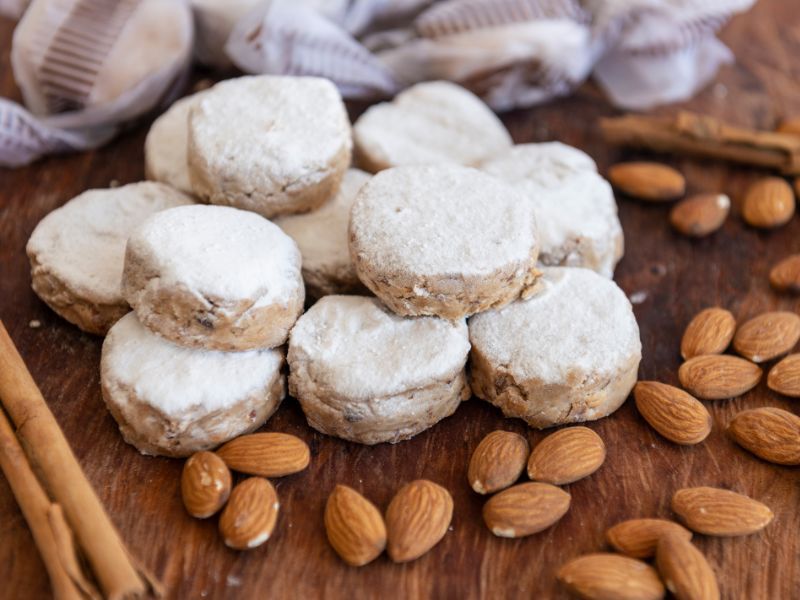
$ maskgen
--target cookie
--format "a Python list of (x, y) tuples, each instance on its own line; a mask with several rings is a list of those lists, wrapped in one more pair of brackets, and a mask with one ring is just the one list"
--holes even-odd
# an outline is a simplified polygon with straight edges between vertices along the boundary
[(257, 214), (228, 207), (195, 205), (167, 210), (152, 216), (132, 232), (126, 248), (122, 285), (123, 295), (133, 308), (143, 325), (172, 342), (187, 347), (220, 350), (243, 350), (280, 346), (303, 308), (304, 290), (300, 268), (301, 256), (296, 244), (275, 225)]
[(627, 297), (615, 283), (588, 269), (549, 267), (544, 269), (535, 293), (528, 299), (515, 302), (498, 311), (490, 311), (472, 317), (468, 323), (472, 347), (470, 359), (472, 389), (477, 396), (501, 408), (505, 416), (522, 418), (531, 426), (539, 428), (598, 419), (611, 414), (623, 403), (636, 381), (641, 349), (638, 326)]
[(361, 281), (392, 310), (401, 315), (433, 315), (454, 319), (504, 305), (526, 294), (537, 276), (538, 237), (532, 204), (518, 192), (498, 179), (471, 168), (447, 165), (399, 167), (380, 172), (361, 188), (351, 212), (350, 230), (350, 253)]
[(300, 318), (291, 333), (288, 356), (290, 368), (289, 387), (291, 394), (298, 399), (310, 425), (323, 433), (366, 444), (401, 441), (412, 437), (453, 413), (461, 401), (470, 397), (464, 369), (469, 348), (466, 325), (463, 320), (455, 323), (432, 317), (409, 319), (392, 314), (377, 299), (361, 296), (325, 296)]
[(358, 278), (349, 253), (348, 238), (348, 228), (351, 208), (360, 189), (370, 178), (369, 174), (357, 169), (349, 169), (344, 176), (339, 191), (320, 208), (309, 213), (279, 217), (274, 222), (297, 243), (302, 255), (302, 271), (308, 296), (319, 298), (326, 295), (362, 292), (367, 290)]
[(160, 210), (193, 203), (189, 197), (166, 185), (150, 182), (139, 182), (115, 188), (88, 190), (47, 215), (35, 228), (25, 248), (31, 264), (32, 287), (38, 296), (63, 318), (89, 333), (104, 335), (113, 324), (130, 310), (120, 288), (126, 241), (132, 230), (148, 217)]
[(513, 185), (534, 203), (539, 230), (541, 248), (539, 259), (542, 265), (581, 267), (588, 268), (610, 278), (624, 251), (623, 231), (617, 215), (617, 207), (611, 187), (597, 172), (595, 162), (582, 151), (558, 142), (517, 145), (482, 164), (481, 169)]
[(124, 439), (145, 454), (172, 456), (178, 457), (213, 448), (230, 439), (258, 428), (274, 413), (284, 396), (285, 387), (281, 369), (283, 362), (283, 351), (265, 349), (242, 352), (226, 352), (190, 349), (177, 346), (150, 332), (139, 322), (134, 313), (129, 313), (114, 325), (103, 343), (101, 361), (101, 385), (104, 401), (118, 424)]
[(484, 160), (509, 148), (512, 143), (511, 137), (497, 116), (474, 94), (455, 84), (443, 81), (418, 83), (396, 96), (393, 101), (372, 106), (354, 124), (353, 133), (358, 165), (374, 173), (394, 166), (442, 163), (476, 166)]
[(243, 77), (224, 81), (211, 88), (190, 110), (188, 137), (188, 163), (192, 189), (197, 196), (205, 201), (254, 211), (266, 217), (303, 212), (317, 208), (337, 191), (342, 177), (350, 162), (352, 142), (348, 117), (339, 92), (331, 82), (320, 78), (264, 75)]

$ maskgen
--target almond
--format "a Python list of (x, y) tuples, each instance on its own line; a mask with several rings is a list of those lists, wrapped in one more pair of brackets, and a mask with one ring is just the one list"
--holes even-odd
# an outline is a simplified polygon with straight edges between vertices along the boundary
[(800, 135), (800, 117), (790, 117), (782, 120), (776, 129), (776, 131), (780, 133), (784, 133)]
[(793, 216), (795, 209), (795, 200), (793, 190), (784, 179), (777, 177), (766, 177), (754, 182), (748, 189), (745, 195), (742, 211), (743, 218), (749, 225), (759, 228), (773, 228), (786, 224)]
[(388, 544), (387, 548), (390, 558), (395, 562), (405, 562), (413, 560), (425, 554), (443, 538), (447, 531), (451, 521), (453, 509), (453, 501), (449, 492), (444, 488), (428, 480), (417, 480), (404, 485), (393, 498), (386, 511), (386, 524), (388, 535)]
[(324, 522), (328, 540), (334, 549), (346, 563), (352, 566), (362, 566), (374, 560), (385, 549), (387, 534), (383, 519), (379, 511), (370, 501), (353, 489), (344, 485), (337, 485), (327, 500), (324, 516)]
[(685, 360), (696, 356), (712, 354), (719, 354), (725, 351), (733, 338), (736, 328), (736, 320), (730, 312), (722, 308), (712, 307), (700, 311), (690, 322), (687, 326), (681, 342), (681, 355)]
[(749, 361), (734, 356), (724, 355), (706, 355), (694, 357), (688, 360), (680, 366), (678, 374), (681, 385), (696, 397), (709, 400), (733, 398), (742, 395), (757, 385), (761, 378), (762, 372), (758, 366)]
[(583, 478), (595, 472), (604, 462), (606, 455), (605, 444), (598, 434), (586, 427), (577, 426), (563, 429), (547, 436), (535, 447), (528, 462), (528, 474), (531, 479), (556, 485), (568, 484)]
[(634, 388), (634, 396), (637, 409), (645, 420), (659, 433), (666, 438), (678, 444), (688, 445), (700, 443), (708, 436), (711, 430), (711, 416), (703, 404), (686, 392), (673, 386), (653, 381), (639, 381)]
[(731, 204), (730, 198), (726, 194), (703, 193), (692, 196), (676, 204), (670, 212), (670, 222), (675, 230), (684, 235), (697, 238), (706, 236), (716, 231), (723, 225), (729, 213)]
[(656, 565), (666, 587), (674, 596), (678, 600), (718, 600), (720, 596), (718, 584), (713, 570), (703, 554), (686, 537), (672, 534), (667, 534), (658, 541), (656, 559)]
[(786, 311), (774, 311), (765, 313), (751, 319), (739, 326), (733, 340), (733, 346), (736, 352), (754, 362), (758, 363), (765, 362), (789, 352), (797, 343), (800, 338), (800, 316), (794, 313)]
[(243, 481), (234, 487), (228, 502), (219, 519), (219, 529), (227, 546), (234, 549), (243, 550), (255, 548), (268, 540), (275, 526), (279, 509), (279, 503), (275, 489), (269, 481), (260, 477), (253, 477)]
[(652, 162), (628, 162), (614, 165), (609, 169), (608, 177), (613, 186), (622, 192), (633, 197), (654, 202), (672, 201), (684, 195), (686, 184), (685, 179), (682, 174), (673, 168), (663, 164)]
[(264, 477), (278, 477), (302, 471), (308, 466), (310, 459), (310, 452), (306, 443), (297, 437), (289, 434), (269, 432), (244, 435), (228, 442), (216, 451), (230, 469), (244, 473)]
[(645, 518), (627, 520), (613, 526), (606, 531), (606, 538), (610, 545), (621, 553), (634, 558), (646, 558), (655, 555), (658, 542), (664, 535), (671, 534), (690, 540), (692, 536), (691, 532), (679, 524), (669, 520)]
[(773, 407), (765, 407), (756, 409), (741, 411), (734, 416), (728, 428), (728, 432), (737, 443), (759, 457), (770, 462), (783, 465), (800, 465), (800, 417), (781, 409)]
[(783, 292), (790, 292), (800, 294), (800, 254), (793, 254), (779, 261), (771, 270), (769, 276), (769, 280), (771, 285), (775, 290)]
[(188, 513), (194, 517), (203, 519), (212, 516), (224, 505), (228, 498), (231, 490), (231, 475), (229, 469), (219, 457), (211, 452), (203, 451), (193, 455), (185, 462), (181, 479), (181, 491), (184, 504)]
[(673, 496), (671, 504), (672, 509), (690, 529), (698, 533), (719, 536), (734, 536), (751, 534), (764, 528), (772, 519), (774, 515), (767, 506), (745, 495), (724, 489), (709, 487), (697, 487), (678, 490)]
[(608, 553), (596, 553), (578, 557), (564, 564), (557, 572), (557, 578), (570, 592), (587, 600), (657, 600), (663, 598), (665, 590), (656, 570), (642, 561), (627, 557)]
[(776, 364), (770, 371), (768, 375), (767, 382), (768, 387), (779, 394), (795, 398), (800, 398), (800, 354), (791, 354)]
[(471, 458), (468, 469), (468, 479), (473, 490), (480, 494), (492, 493), (506, 488), (516, 482), (525, 467), (531, 449), (526, 439), (520, 435), (512, 432), (498, 430), (490, 433), (482, 439), (476, 448)]
[(487, 501), (483, 509), (483, 517), (486, 524), (493, 534), (500, 537), (514, 538), (530, 535), (546, 529), (562, 518), (570, 507), (571, 496), (562, 489), (548, 483), (530, 482), (517, 485), (500, 492)]

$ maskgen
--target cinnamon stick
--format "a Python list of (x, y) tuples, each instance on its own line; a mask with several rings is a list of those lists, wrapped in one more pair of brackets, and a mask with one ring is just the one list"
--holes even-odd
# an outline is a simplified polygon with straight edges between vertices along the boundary
[(70, 447), (1, 321), (0, 322), (0, 400), (17, 429), (17, 435), (32, 465), (56, 503), (60, 504), (81, 548), (86, 556), (105, 597), (113, 599), (139, 597), (152, 589), (145, 576), (139, 572), (93, 489), (85, 476)]

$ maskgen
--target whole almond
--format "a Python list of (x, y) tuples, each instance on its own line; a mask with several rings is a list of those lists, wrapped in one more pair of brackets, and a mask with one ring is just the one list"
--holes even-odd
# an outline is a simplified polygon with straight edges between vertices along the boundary
[(800, 294), (800, 254), (793, 254), (779, 261), (771, 270), (769, 276), (769, 280), (771, 285), (775, 290), (783, 292), (790, 292)]
[(775, 407), (765, 407), (738, 412), (733, 418), (728, 428), (728, 432), (737, 443), (759, 457), (770, 462), (783, 465), (800, 465), (800, 418), (792, 413)]
[(764, 528), (773, 518), (773, 513), (767, 506), (747, 496), (728, 490), (710, 487), (697, 487), (678, 490), (673, 496), (671, 504), (672, 509), (690, 529), (698, 533), (717, 536), (736, 536), (754, 533)]
[(710, 414), (703, 404), (686, 392), (673, 386), (653, 381), (639, 381), (634, 388), (634, 396), (637, 409), (645, 420), (664, 437), (678, 444), (688, 445), (700, 443), (710, 434), (712, 421)]
[(686, 236), (699, 238), (706, 236), (718, 230), (724, 223), (729, 213), (731, 204), (730, 198), (726, 194), (703, 193), (692, 196), (676, 204), (670, 212), (670, 222), (675, 230)]
[(754, 182), (748, 189), (745, 195), (742, 211), (743, 218), (749, 225), (759, 228), (774, 228), (786, 224), (793, 216), (795, 209), (795, 198), (791, 187), (784, 179), (777, 177), (767, 177)]
[(693, 537), (691, 532), (676, 522), (662, 519), (655, 519), (645, 518), (628, 520), (617, 524), (606, 531), (606, 538), (610, 545), (621, 553), (634, 558), (647, 558), (655, 555), (658, 542), (664, 536), (668, 534), (675, 535), (689, 540)]
[(682, 386), (696, 397), (709, 400), (734, 398), (745, 393), (757, 385), (761, 378), (763, 372), (758, 366), (747, 360), (733, 356), (725, 355), (704, 355), (694, 357), (688, 360), (681, 365), (678, 372), (678, 376)]
[(605, 462), (606, 450), (603, 440), (591, 429), (581, 426), (575, 426), (562, 429), (544, 438), (534, 449), (530, 456), (527, 469), (529, 477), (533, 480), (559, 485), (571, 483), (594, 473)]
[(562, 489), (548, 483), (530, 482), (511, 487), (491, 497), (483, 507), (483, 517), (487, 526), (497, 537), (515, 538), (530, 535), (546, 529), (562, 518), (570, 506), (571, 496)]
[(677, 600), (717, 600), (721, 597), (715, 574), (705, 557), (686, 537), (672, 534), (667, 534), (660, 539), (657, 546), (656, 561), (657, 568), (666, 587)]
[(649, 565), (636, 559), (609, 553), (597, 553), (582, 556), (574, 559), (561, 566), (557, 573), (557, 578), (571, 593), (588, 600), (657, 600), (664, 597), (665, 590), (656, 570)]
[(294, 435), (272, 432), (243, 435), (230, 441), (216, 451), (230, 469), (244, 473), (264, 477), (278, 477), (302, 471), (308, 466), (310, 459), (310, 452), (306, 443)]
[(681, 342), (681, 355), (685, 360), (696, 356), (712, 354), (719, 354), (725, 351), (733, 338), (736, 328), (736, 320), (730, 312), (722, 308), (712, 307), (700, 311), (690, 322), (687, 326)]
[(792, 312), (784, 311), (773, 311), (761, 314), (743, 323), (737, 330), (733, 340), (733, 346), (736, 352), (754, 362), (758, 363), (765, 362), (789, 352), (797, 343), (800, 338), (800, 316)]
[(219, 529), (226, 545), (234, 549), (243, 550), (255, 548), (268, 540), (275, 526), (279, 509), (279, 503), (275, 489), (269, 481), (260, 477), (251, 477), (236, 485), (231, 493), (229, 500), (219, 519)]
[(393, 498), (386, 511), (386, 524), (388, 536), (387, 550), (390, 557), (394, 562), (405, 562), (413, 560), (425, 554), (443, 538), (447, 531), (452, 518), (453, 502), (451, 495), (446, 489), (428, 480), (417, 480), (404, 485)]
[(481, 440), (472, 455), (468, 469), (468, 480), (473, 490), (480, 494), (487, 494), (504, 489), (516, 482), (525, 467), (531, 449), (526, 439), (518, 434), (507, 431), (498, 430), (490, 433)]
[(352, 566), (362, 566), (374, 560), (385, 549), (387, 536), (385, 524), (379, 511), (371, 502), (352, 488), (341, 484), (336, 486), (327, 501), (324, 516), (324, 522), (328, 540), (334, 549), (346, 563)]
[(185, 462), (181, 479), (181, 491), (184, 504), (188, 513), (197, 518), (206, 518), (212, 516), (224, 505), (228, 498), (231, 490), (231, 475), (229, 469), (219, 457), (212, 452), (203, 451), (194, 454)]
[(768, 387), (779, 394), (795, 398), (800, 398), (800, 353), (789, 355), (773, 366), (768, 375), (767, 382)]
[(639, 199), (656, 202), (672, 201), (684, 195), (686, 184), (685, 179), (682, 174), (675, 169), (663, 164), (652, 162), (627, 162), (614, 165), (609, 169), (608, 178), (614, 187), (626, 194)]

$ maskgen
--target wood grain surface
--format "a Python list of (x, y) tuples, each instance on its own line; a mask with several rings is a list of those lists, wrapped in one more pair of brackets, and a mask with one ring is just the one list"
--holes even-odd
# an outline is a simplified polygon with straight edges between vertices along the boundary
[[(482, 498), (470, 491), (465, 474), (470, 453), (483, 436), (498, 427), (521, 433), (534, 445), (545, 436), (476, 399), (465, 402), (456, 414), (408, 442), (367, 448), (318, 434), (307, 426), (296, 401), (288, 399), (264, 429), (294, 433), (310, 443), (313, 463), (305, 473), (275, 480), (282, 508), (274, 538), (257, 550), (243, 554), (223, 547), (214, 518), (201, 522), (186, 515), (179, 496), (180, 460), (143, 457), (122, 439), (101, 398), (98, 369), (101, 339), (84, 334), (55, 315), (32, 293), (24, 247), (33, 227), (45, 215), (85, 189), (140, 180), (143, 176), (143, 143), (148, 123), (142, 123), (102, 150), (46, 160), (16, 171), (0, 170), (0, 313), (85, 470), (131, 549), (164, 583), (171, 598), (390, 598), (567, 597), (553, 575), (560, 564), (575, 556), (604, 549), (603, 531), (620, 520), (636, 517), (670, 517), (669, 500), (675, 489), (693, 485), (723, 486), (764, 501), (776, 513), (774, 522), (758, 535), (733, 539), (694, 538), (718, 575), (724, 599), (800, 599), (800, 470), (762, 462), (733, 444), (723, 431), (734, 414), (745, 407), (776, 406), (798, 413), (798, 404), (771, 393), (764, 384), (737, 400), (708, 402), (715, 426), (707, 441), (693, 448), (669, 444), (644, 423), (630, 400), (614, 415), (590, 425), (608, 444), (608, 460), (597, 474), (567, 487), (573, 506), (560, 522), (545, 532), (518, 541), (495, 538), (481, 523)], [(711, 162), (666, 159), (686, 173), (691, 191), (723, 191), (733, 198), (732, 216), (720, 232), (699, 242), (680, 238), (667, 226), (668, 207), (645, 206), (622, 198), (619, 202), (627, 249), (615, 278), (623, 289), (640, 301), (635, 307), (643, 344), (642, 378), (677, 383), (680, 336), (685, 325), (701, 307), (725, 305), (741, 320), (771, 308), (800, 311), (799, 298), (773, 294), (767, 283), (768, 268), (788, 253), (800, 251), (800, 217), (778, 231), (763, 233), (744, 226), (739, 211), (745, 188), (760, 172)], [(722, 35), (738, 56), (738, 64), (723, 69), (716, 83), (682, 106), (746, 125), (771, 128), (781, 116), (800, 113), (800, 13), (793, 1), (763, 0), (749, 14), (735, 18)], [(424, 476), (450, 489), (456, 503), (451, 530), (433, 551), (410, 564), (394, 565), (384, 556), (361, 570), (346, 566), (327, 544), (322, 522), (324, 500), (337, 482), (351, 485), (384, 509), (400, 484)], [(617, 113), (590, 84), (570, 98), (503, 117), (517, 143), (558, 139), (589, 151), (603, 171), (616, 160), (647, 155), (607, 148), (597, 136), (596, 117)], [(30, 533), (4, 479), (0, 477), (0, 598), (48, 598), (50, 593), (47, 578)], [(11, 22), (0, 20), (0, 93), (18, 98), (9, 67)]]

